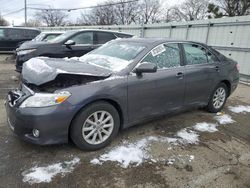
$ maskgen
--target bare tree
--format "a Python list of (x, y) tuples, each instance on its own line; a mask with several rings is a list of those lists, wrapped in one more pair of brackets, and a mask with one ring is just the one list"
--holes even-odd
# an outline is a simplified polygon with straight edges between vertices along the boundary
[(6, 20), (0, 15), (0, 26), (8, 26), (9, 24), (10, 23)]
[(52, 26), (50, 27), (65, 25), (66, 21), (66, 19), (68, 16), (65, 12), (58, 10), (42, 10), (38, 12), (35, 15), (36, 19), (37, 19), (44, 23), (48, 26)]
[(140, 20), (143, 20), (144, 25), (145, 24), (150, 23), (154, 23), (159, 22), (159, 16), (162, 10), (161, 9), (160, 3), (159, 0), (143, 0), (141, 4), (140, 5), (139, 9), (140, 15)]
[(108, 1), (103, 4), (102, 5), (102, 6), (98, 7), (93, 10), (94, 16), (96, 20), (96, 23), (99, 25), (112, 25), (117, 23), (116, 20), (115, 10), (114, 6), (103, 6), (104, 5), (112, 4), (114, 2), (112, 1)]
[(184, 2), (179, 6), (177, 6), (173, 7), (174, 13), (174, 18), (176, 21), (180, 21), (184, 20), (187, 21), (204, 19), (207, 15), (208, 0), (187, 0)]
[(208, 7), (208, 13), (210, 13), (209, 18), (213, 18), (211, 17), (217, 18), (225, 16), (230, 16), (228, 17), (236, 16), (249, 15), (250, 13), (250, 0), (214, 0), (214, 2), (209, 4)]
[(118, 2), (121, 4), (117, 4), (114, 8), (115, 8), (115, 13), (117, 20), (117, 24), (121, 24), (125, 25), (130, 24), (134, 22), (136, 22), (136, 18), (139, 12), (138, 8), (139, 6), (138, 2), (128, 2), (128, 0), (119, 0)]
[(104, 2), (104, 3), (88, 12), (83, 12), (81, 16), (78, 20), (78, 23), (85, 25), (115, 25), (122, 24), (124, 25), (134, 23), (145, 23), (143, 24), (151, 23), (155, 23), (160, 21), (160, 14), (162, 9), (161, 8), (159, 0), (143, 0), (139, 1), (123, 0), (109, 0)]
[(135, 18), (137, 14), (138, 8), (137, 2), (131, 2), (131, 0), (108, 0), (98, 6), (90, 11), (88, 11), (82, 12), (81, 16), (78, 20), (78, 24), (79, 23), (83, 25), (103, 25), (122, 24), (129, 24), (133, 22), (135, 22)]

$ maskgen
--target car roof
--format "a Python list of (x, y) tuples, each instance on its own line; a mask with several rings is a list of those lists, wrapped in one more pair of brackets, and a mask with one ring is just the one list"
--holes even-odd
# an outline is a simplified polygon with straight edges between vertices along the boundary
[(70, 31), (75, 32), (75, 33), (83, 31), (95, 31), (99, 32), (97, 31), (103, 32), (114, 33), (115, 35), (115, 33), (119, 34), (123, 34), (133, 36), (133, 35), (128, 33), (122, 32), (111, 30), (96, 29), (79, 29), (75, 30), (68, 30), (65, 32)]
[(126, 42), (131, 42), (142, 43), (146, 45), (153, 44), (159, 44), (167, 42), (173, 42), (180, 43), (187, 42), (194, 43), (198, 44), (205, 45), (205, 44), (199, 42), (186, 40), (173, 39), (167, 38), (143, 38), (136, 37), (132, 38), (122, 38), (118, 40)]

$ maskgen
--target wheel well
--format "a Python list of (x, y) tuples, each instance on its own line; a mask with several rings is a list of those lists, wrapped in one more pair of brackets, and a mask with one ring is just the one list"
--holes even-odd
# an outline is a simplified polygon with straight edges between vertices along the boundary
[(231, 92), (231, 84), (228, 80), (224, 80), (220, 82), (224, 83), (227, 87), (228, 89), (228, 96), (230, 96)]
[(109, 99), (97, 99), (99, 100), (92, 101), (88, 103), (84, 106), (79, 109), (72, 119), (70, 123), (70, 126), (68, 128), (68, 139), (71, 140), (70, 135), (70, 128), (72, 124), (72, 123), (77, 115), (78, 115), (81, 110), (87, 106), (96, 102), (100, 102), (103, 101), (108, 103), (115, 107), (119, 115), (120, 119), (120, 126), (121, 124), (120, 128), (121, 130), (124, 121), (123, 114), (123, 113), (120, 106), (116, 101)]

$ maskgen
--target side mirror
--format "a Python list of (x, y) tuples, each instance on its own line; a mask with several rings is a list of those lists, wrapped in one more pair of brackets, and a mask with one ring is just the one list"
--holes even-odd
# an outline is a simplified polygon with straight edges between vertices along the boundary
[(76, 44), (75, 41), (71, 40), (67, 40), (64, 44), (67, 46), (75, 45)]
[(148, 73), (153, 73), (157, 71), (157, 66), (155, 64), (147, 62), (145, 62), (141, 63), (138, 67), (136, 67), (134, 72), (137, 74)]

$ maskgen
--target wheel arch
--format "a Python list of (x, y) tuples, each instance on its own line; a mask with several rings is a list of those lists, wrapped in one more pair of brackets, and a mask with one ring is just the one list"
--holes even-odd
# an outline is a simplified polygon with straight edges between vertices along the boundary
[(94, 103), (101, 102), (106, 102), (112, 105), (117, 111), (119, 115), (120, 121), (120, 125), (119, 129), (121, 130), (123, 128), (124, 118), (124, 114), (122, 110), (121, 105), (116, 101), (112, 99), (106, 98), (101, 98), (94, 100), (90, 101), (78, 109), (74, 116), (73, 117), (68, 128), (68, 139), (71, 140), (70, 136), (70, 132), (71, 128), (73, 122), (76, 117), (80, 112), (82, 110), (88, 106)]
[(228, 80), (223, 80), (219, 83), (223, 83), (227, 86), (228, 92), (227, 97), (229, 97), (231, 93), (231, 82)]

